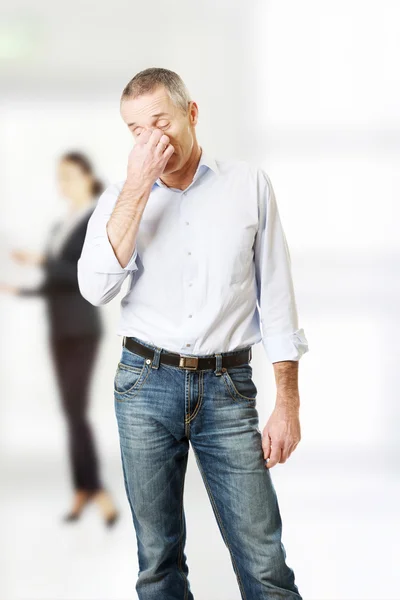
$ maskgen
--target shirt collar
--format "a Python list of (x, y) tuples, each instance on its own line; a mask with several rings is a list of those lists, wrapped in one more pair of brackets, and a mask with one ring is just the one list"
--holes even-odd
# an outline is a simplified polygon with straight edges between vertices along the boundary
[(217, 164), (215, 160), (212, 156), (202, 149), (202, 151), (198, 167), (198, 170), (200, 170), (200, 167), (204, 165), (213, 171), (218, 175), (219, 171)]
[[(220, 173), (215, 159), (202, 148), (200, 159), (195, 173), (193, 179), (193, 184), (197, 180), (202, 172), (208, 169), (212, 170), (216, 174)], [(154, 184), (160, 187), (168, 187), (162, 182), (159, 177)], [(174, 187), (170, 189), (175, 189)]]

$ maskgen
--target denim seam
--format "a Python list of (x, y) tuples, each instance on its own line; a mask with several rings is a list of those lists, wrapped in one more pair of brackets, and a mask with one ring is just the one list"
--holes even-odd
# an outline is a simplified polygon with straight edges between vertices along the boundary
[(134, 367), (121, 362), (120, 363), (119, 361), (117, 370), (119, 369), (123, 369), (135, 372), (140, 372), (140, 374), (143, 370), (145, 365), (143, 365), (140, 367)]
[[(186, 372), (185, 373), (185, 399), (187, 393), (188, 403), (188, 414), (190, 414), (190, 373)], [(187, 422), (186, 411), (186, 400), (185, 402), (185, 412), (184, 416), (185, 430), (186, 436), (189, 440), (190, 438), (190, 428), (188, 420)]]
[(216, 504), (207, 480), (207, 478), (203, 469), (198, 455), (192, 443), (193, 451), (197, 459), (198, 465), (206, 487), (207, 491), (215, 513), (216, 517), (221, 528), (222, 534), (230, 553), (232, 562), (237, 578), (242, 596), (242, 600), (246, 600), (246, 597), (242, 582), (229, 542), (227, 534), (224, 527)]
[[(131, 398), (135, 397), (142, 387), (147, 380), (151, 372), (151, 371), (150, 367), (146, 364), (143, 368), (143, 372), (147, 366), (148, 370), (148, 371), (140, 385), (139, 385), (136, 389), (135, 384), (128, 390), (124, 392), (120, 392), (114, 388), (114, 394), (125, 396), (129, 395), (130, 399)], [(114, 398), (119, 402), (123, 402), (126, 400), (119, 400), (118, 398)], [(133, 390), (136, 392), (133, 395), (129, 393)], [(138, 380), (136, 381), (139, 381), (141, 375), (140, 375)]]
[[(120, 451), (122, 467), (124, 486), (126, 493), (128, 501), (132, 515), (132, 518), (136, 529), (135, 520), (136, 518), (134, 509), (133, 504), (131, 500), (128, 481), (127, 478), (127, 470), (125, 465), (123, 451), (121, 447), (120, 446)], [(139, 565), (138, 577), (139, 578), (141, 570)]]
[(186, 420), (189, 424), (190, 419), (191, 407), (191, 375), (189, 372), (188, 377), (188, 414), (189, 415), (185, 416), (185, 422)]
[(254, 402), (256, 399), (256, 397), (254, 398), (247, 397), (241, 394), (240, 393), (236, 388), (231, 378), (227, 372), (223, 372), (223, 379), (226, 386), (231, 397), (235, 400), (237, 400), (233, 394), (233, 392), (240, 398), (242, 398), (249, 402)]
[(184, 581), (184, 600), (187, 600), (188, 594), (188, 581), (186, 576), (182, 568), (183, 548), (183, 499), (184, 485), (185, 473), (183, 473), (182, 478), (180, 496), (180, 536), (178, 556), (178, 568), (181, 574)]
[(198, 400), (194, 411), (192, 415), (191, 416), (189, 412), (189, 416), (187, 420), (187, 423), (189, 423), (195, 418), (199, 411), (202, 403), (203, 397), (203, 372), (199, 372), (199, 391)]

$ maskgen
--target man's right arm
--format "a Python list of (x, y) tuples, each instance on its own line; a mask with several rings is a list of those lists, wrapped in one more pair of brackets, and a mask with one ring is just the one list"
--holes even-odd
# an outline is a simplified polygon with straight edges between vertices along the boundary
[(141, 133), (137, 142), (131, 151), (128, 159), (127, 178), (120, 193), (118, 185), (111, 185), (102, 194), (88, 224), (85, 240), (78, 264), (78, 280), (80, 291), (83, 297), (96, 306), (107, 303), (119, 293), (123, 282), (131, 271), (137, 270), (136, 260), (137, 256), (136, 238), (142, 216), (154, 183), (163, 172), (168, 161), (175, 151), (169, 139), (160, 129), (152, 128)]
[(106, 304), (118, 294), (124, 281), (130, 272), (137, 269), (136, 259), (137, 257), (136, 238), (142, 216), (151, 190), (150, 186), (135, 186), (127, 179), (121, 191), (116, 184), (108, 186), (99, 198), (97, 205), (89, 220), (82, 252), (77, 265), (79, 289), (83, 297), (95, 306)]

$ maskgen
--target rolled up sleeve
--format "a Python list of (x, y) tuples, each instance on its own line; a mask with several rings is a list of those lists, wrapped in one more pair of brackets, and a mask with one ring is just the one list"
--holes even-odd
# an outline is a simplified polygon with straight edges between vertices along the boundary
[(121, 184), (111, 184), (102, 194), (99, 198), (96, 206), (89, 220), (81, 255), (78, 261), (78, 280), (80, 291), (83, 297), (96, 306), (107, 303), (118, 294), (126, 277), (137, 269), (137, 248), (135, 247), (127, 265), (123, 268), (118, 260), (108, 237), (106, 226), (122, 188)]
[(273, 188), (269, 177), (262, 169), (258, 169), (257, 184), (259, 219), (259, 224), (255, 242), (255, 261), (258, 307), (262, 332), (262, 342), (267, 356), (271, 363), (290, 360), (297, 361), (309, 350), (304, 330), (299, 328), (296, 302), (291, 270), (291, 258), (286, 238), (283, 229)]

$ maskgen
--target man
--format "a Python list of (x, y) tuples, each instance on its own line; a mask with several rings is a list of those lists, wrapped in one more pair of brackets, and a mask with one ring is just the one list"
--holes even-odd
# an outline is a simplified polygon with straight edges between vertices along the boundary
[[(89, 223), (86, 238), (78, 266), (78, 278), (82, 295), (96, 306), (107, 303), (118, 294), (125, 279), (130, 275), (129, 288), (121, 303), (121, 317), (118, 332), (123, 338), (122, 353), (114, 379), (115, 403), (126, 492), (130, 505), (138, 543), (139, 572), (136, 588), (140, 600), (192, 600), (185, 551), (186, 527), (182, 496), (190, 441), (222, 535), (229, 552), (242, 597), (248, 600), (301, 599), (281, 541), (281, 516), (269, 469), (278, 463), (284, 463), (300, 441), (298, 360), (308, 349), (304, 331), (298, 327), (289, 253), (270, 180), (264, 172), (241, 161), (216, 161), (199, 146), (195, 133), (199, 110), (180, 77), (167, 69), (153, 68), (138, 73), (122, 91), (121, 114), (136, 142), (129, 156), (126, 180), (108, 187), (101, 197)], [(256, 406), (257, 389), (252, 379), (251, 346), (261, 340), (275, 371), (277, 394), (275, 407), (261, 435)]]

